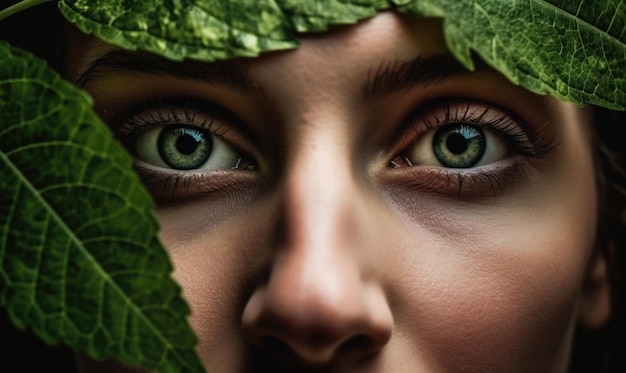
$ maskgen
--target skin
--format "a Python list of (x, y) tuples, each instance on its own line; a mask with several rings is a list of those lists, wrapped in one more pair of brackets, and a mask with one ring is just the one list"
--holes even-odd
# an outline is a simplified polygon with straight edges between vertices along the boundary
[[(162, 193), (163, 181), (145, 181), (157, 200), (162, 239), (172, 256), (175, 274), (192, 309), (191, 322), (199, 337), (198, 353), (211, 372), (566, 372), (576, 326), (599, 328), (609, 316), (609, 293), (604, 258), (595, 254), (597, 194), (591, 144), (589, 111), (518, 88), (490, 69), (458, 74), (428, 85), (418, 84), (396, 92), (367, 98), (362, 92), (366, 81), (382, 65), (447, 54), (439, 21), (406, 19), (394, 13), (382, 13), (355, 26), (337, 27), (328, 33), (303, 36), (300, 49), (228, 62), (246, 70), (255, 88), (246, 92), (219, 82), (209, 83), (160, 74), (108, 69), (93, 75), (84, 84), (105, 119), (131, 105), (157, 97), (191, 97), (217, 103), (239, 118), (241, 126), (219, 119), (224, 139), (254, 163), (256, 168), (186, 171), (197, 179), (172, 193)], [(391, 162), (417, 145), (426, 134), (424, 119), (446, 111), (428, 108), (427, 102), (446, 97), (449, 107), (464, 111), (468, 104), (515, 118), (515, 126), (551, 140), (555, 147), (541, 158), (520, 156), (497, 134), (494, 141), (506, 149), (494, 162), (458, 172), (465, 176), (463, 188), (438, 165), (422, 164), (394, 168)], [(73, 32), (68, 42), (68, 76), (76, 80), (94, 59), (115, 48)], [(132, 372), (111, 362), (94, 362), (81, 355), (77, 356), (81, 372)], [(473, 174), (491, 172), (498, 182)]]

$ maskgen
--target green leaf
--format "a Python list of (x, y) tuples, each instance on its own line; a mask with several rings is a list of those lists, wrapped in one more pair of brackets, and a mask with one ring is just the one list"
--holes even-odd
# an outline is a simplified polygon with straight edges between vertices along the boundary
[(22, 0), (10, 6), (5, 9), (0, 9), (0, 21), (13, 15), (23, 11), (31, 7), (44, 3), (52, 1), (53, 0)]
[(101, 39), (124, 48), (131, 49), (139, 48), (166, 56), (171, 59), (178, 60), (188, 57), (206, 60), (222, 59), (243, 56), (256, 56), (260, 51), (290, 48), (298, 45), (285, 27), (286, 20), (272, 0), (229, 1), (215, 0), (174, 0), (165, 2), (157, 0), (140, 1), (130, 0), (111, 0), (99, 2), (91, 0), (61, 0), (60, 8), (65, 17), (87, 33), (93, 33)]
[(46, 67), (43, 62), (0, 41), (0, 201), (0, 306), (4, 306), (15, 324), (21, 328), (32, 328), (37, 335), (51, 344), (64, 343), (97, 359), (111, 357), (131, 365), (140, 365), (163, 372), (202, 372), (203, 368), (195, 352), (196, 338), (186, 320), (190, 308), (182, 299), (180, 288), (171, 278), (172, 265), (157, 236), (157, 223), (152, 211), (152, 202), (133, 171), (131, 159), (113, 139), (109, 131), (92, 111), (90, 99)]
[(255, 56), (263, 52), (297, 47), (297, 32), (322, 31), (334, 24), (348, 24), (373, 15), (378, 11), (394, 6), (403, 12), (415, 15), (445, 18), (444, 27), (449, 50), (468, 68), (473, 68), (472, 51), (515, 83), (539, 94), (548, 94), (580, 105), (587, 103), (626, 111), (626, 3), (620, 0), (585, 0), (573, 1), (551, 0), (262, 0), (173, 0), (165, 2), (157, 0), (113, 0), (97, 2), (90, 0), (60, 0), (60, 8), (65, 17), (82, 29), (110, 43), (129, 49), (144, 49), (175, 60), (190, 58), (208, 61), (246, 56)]
[(326, 31), (331, 25), (344, 24), (353, 24), (362, 19), (374, 16), (378, 11), (389, 7), (389, 2), (385, 0), (325, 0), (313, 1), (291, 0), (277, 0), (276, 3), (280, 5), (281, 10), (286, 16), (291, 25), (290, 28), (298, 32)]
[(444, 31), (448, 47), (458, 60), (471, 70), (473, 66), (471, 51), (475, 51), (482, 59), (506, 76), (511, 81), (539, 94), (547, 94), (581, 105), (587, 103), (620, 110), (626, 110), (626, 3), (621, 0), (586, 0), (572, 1), (550, 0), (395, 0), (401, 11), (412, 14), (445, 18)]
[(212, 0), (173, 0), (164, 2), (159, 0), (111, 0), (99, 2), (88, 0), (62, 0), (59, 4), (63, 15), (85, 32), (94, 34), (102, 40), (127, 49), (141, 49), (153, 52), (174, 60), (189, 58), (211, 61), (221, 59), (256, 56), (262, 52), (298, 47), (296, 32), (326, 30), (330, 24), (354, 23), (361, 19), (376, 14), (377, 9), (389, 6), (387, 0), (334, 0), (312, 1), (286, 0), (244, 0), (234, 1)]

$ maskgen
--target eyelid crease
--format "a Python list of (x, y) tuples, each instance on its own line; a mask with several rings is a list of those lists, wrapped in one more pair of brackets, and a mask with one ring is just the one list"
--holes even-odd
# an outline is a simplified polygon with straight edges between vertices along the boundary
[(469, 124), (490, 130), (501, 137), (516, 152), (525, 157), (535, 159), (545, 158), (558, 148), (558, 144), (554, 139), (542, 135), (541, 130), (544, 126), (538, 128), (528, 123), (510, 111), (493, 104), (473, 99), (459, 98), (445, 98), (432, 101), (424, 105), (418, 110), (409, 116), (404, 127), (403, 132), (408, 128), (412, 129), (414, 139), (409, 143), (405, 139), (402, 149), (408, 147), (427, 131), (435, 129), (447, 124)]
[[(216, 117), (208, 113), (205, 117), (187, 108), (179, 109), (175, 107), (168, 107), (166, 108), (152, 109), (135, 114), (126, 119), (118, 128), (120, 134), (131, 138), (135, 137), (136, 133), (144, 129), (152, 128), (167, 125), (187, 125), (201, 128), (205, 130), (209, 131), (219, 137), (226, 133), (228, 130), (216, 125)], [(219, 131), (214, 127), (218, 127)]]
[(200, 127), (219, 137), (223, 137), (233, 130), (241, 136), (229, 136), (228, 142), (232, 143), (242, 149), (250, 148), (249, 141), (241, 141), (240, 138), (250, 139), (250, 135), (241, 121), (228, 110), (218, 104), (206, 100), (193, 98), (173, 98), (161, 97), (156, 99), (144, 101), (117, 111), (112, 111), (105, 108), (102, 112), (102, 118), (112, 130), (119, 141), (126, 145), (135, 138), (139, 132), (148, 128), (162, 125), (175, 124), (184, 124)]

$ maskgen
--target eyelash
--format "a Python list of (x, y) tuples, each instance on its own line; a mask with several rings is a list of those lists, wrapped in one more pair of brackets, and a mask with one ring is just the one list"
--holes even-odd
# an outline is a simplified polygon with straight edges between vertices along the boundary
[[(114, 131), (114, 135), (127, 150), (134, 154), (133, 146), (139, 135), (152, 128), (160, 126), (184, 124), (201, 128), (231, 145), (237, 152), (241, 154), (244, 165), (240, 169), (256, 169), (256, 162), (247, 163), (251, 158), (249, 154), (231, 141), (233, 136), (228, 136), (231, 125), (239, 123), (237, 118), (225, 109), (218, 105), (204, 100), (180, 98), (160, 98), (155, 100), (145, 101), (118, 112), (104, 110), (102, 117)], [(205, 175), (183, 172), (169, 172), (149, 168), (136, 164), (135, 168), (146, 186), (157, 196), (157, 201), (161, 199), (168, 200), (182, 196), (192, 185), (201, 183), (206, 180)], [(204, 191), (209, 192), (218, 191), (225, 186), (239, 182), (243, 182), (245, 178), (232, 177), (232, 173), (227, 170), (212, 170), (211, 177), (216, 180), (210, 183), (204, 183)], [(221, 120), (229, 124), (228, 126), (220, 124)], [(155, 189), (154, 185), (160, 185), (159, 191)], [(231, 174), (228, 178), (223, 178), (227, 173)]]
[[(462, 99), (435, 100), (423, 106), (411, 115), (402, 127), (399, 136), (402, 147), (393, 154), (402, 154), (422, 136), (426, 133), (447, 124), (468, 124), (492, 131), (502, 138), (513, 152), (527, 159), (542, 159), (551, 154), (558, 146), (553, 139), (543, 137), (525, 122), (504, 110), (479, 101)], [(218, 123), (223, 119), (228, 123), (237, 123), (237, 118), (221, 107), (202, 100), (184, 99), (159, 99), (145, 102), (115, 114), (105, 110), (103, 117), (112, 127), (119, 141), (130, 151), (138, 135), (147, 129), (157, 126), (184, 123), (202, 128), (229, 143), (233, 142), (224, 139), (230, 128)], [(436, 167), (401, 167), (405, 172), (418, 173), (413, 179), (412, 184), (418, 188), (437, 193), (445, 192), (454, 193), (460, 200), (463, 191), (469, 188), (472, 195), (481, 196), (486, 194), (494, 197), (508, 186), (518, 184), (527, 174), (527, 165), (518, 161), (511, 165), (490, 170), (486, 167), (477, 167), (470, 169), (455, 169)], [(156, 171), (137, 165), (138, 171), (146, 184), (158, 184), (162, 187), (158, 194), (167, 198), (177, 196), (180, 187), (185, 191), (193, 184), (202, 180), (202, 176), (190, 173)], [(216, 182), (213, 190), (219, 190), (222, 183)], [(494, 110), (498, 114), (485, 121)], [(235, 146), (245, 157), (250, 158), (240, 148)], [(212, 172), (213, 178), (221, 172)], [(473, 110), (474, 106), (481, 110)]]
[[(162, 99), (145, 102), (117, 114), (105, 113), (105, 117), (109, 123), (112, 123), (117, 137), (126, 147), (143, 131), (152, 127), (171, 124), (187, 124), (202, 128), (212, 133), (216, 136), (222, 138), (227, 134), (228, 128), (218, 125), (216, 121), (221, 115), (231, 117), (225, 110), (218, 106), (204, 101), (198, 102), (194, 100), (182, 99), (174, 99), (172, 100)], [(202, 112), (206, 114), (202, 119), (198, 120), (197, 112)], [(179, 116), (182, 112), (183, 117)]]
[[(536, 159), (543, 158), (552, 153), (557, 145), (553, 139), (542, 137), (521, 119), (490, 104), (469, 100), (446, 100), (429, 103), (419, 111), (417, 117), (423, 117), (425, 113), (432, 113), (432, 121), (425, 120), (421, 121), (427, 130), (436, 129), (446, 124), (469, 124), (495, 131), (499, 135), (518, 153), (524, 157)], [(500, 111), (499, 115), (488, 121), (481, 121), (491, 111)], [(482, 108), (482, 112), (477, 115), (470, 114), (472, 106), (478, 106)], [(420, 124), (412, 122), (414, 130), (422, 135), (425, 131), (420, 128)], [(445, 114), (444, 118), (437, 117), (436, 112), (441, 111), (443, 107)], [(458, 116), (458, 112), (463, 112), (462, 116)], [(454, 114), (452, 109), (457, 109)], [(457, 110), (464, 107), (464, 110)]]
[[(448, 124), (467, 124), (492, 131), (500, 137), (514, 153), (528, 160), (543, 159), (553, 153), (558, 146), (553, 138), (546, 138), (520, 118), (491, 104), (469, 99), (453, 98), (431, 101), (411, 115), (401, 130), (399, 138), (405, 138), (399, 151), (394, 152), (395, 158), (400, 157), (426, 133)], [(456, 169), (440, 167), (424, 167), (428, 170), (421, 170), (422, 167), (410, 165), (411, 172), (421, 173), (413, 176), (414, 186), (427, 191), (440, 193), (446, 189), (460, 199), (464, 196), (464, 188), (471, 190), (471, 196), (490, 196), (495, 197), (510, 185), (515, 185), (528, 176), (527, 164), (521, 161), (494, 170), (485, 165), (466, 169)], [(483, 119), (494, 111), (499, 114), (488, 120)], [(405, 169), (408, 167), (397, 167), (390, 162), (391, 168)], [(410, 143), (405, 139), (410, 135)], [(480, 108), (477, 113), (474, 107)]]

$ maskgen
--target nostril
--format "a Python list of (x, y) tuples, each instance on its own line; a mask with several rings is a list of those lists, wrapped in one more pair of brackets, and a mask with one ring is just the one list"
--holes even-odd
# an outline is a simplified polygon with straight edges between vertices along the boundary
[(352, 337), (347, 340), (337, 349), (340, 354), (350, 355), (355, 354), (364, 355), (364, 353), (368, 352), (374, 349), (374, 341), (369, 337), (365, 335), (357, 335)]
[(284, 342), (279, 338), (269, 335), (261, 337), (261, 341), (264, 348), (276, 354), (284, 356), (289, 356), (293, 354), (293, 350), (289, 346), (288, 344)]

